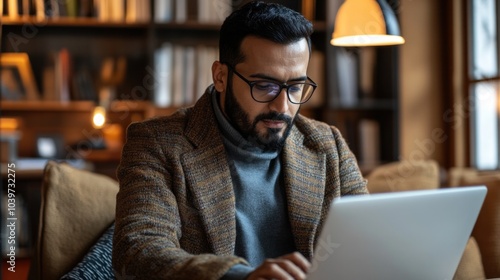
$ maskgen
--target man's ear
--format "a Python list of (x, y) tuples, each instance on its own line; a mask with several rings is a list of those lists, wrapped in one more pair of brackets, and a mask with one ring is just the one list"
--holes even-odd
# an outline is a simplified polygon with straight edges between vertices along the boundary
[(214, 86), (216, 90), (216, 91), (221, 93), (225, 91), (226, 87), (227, 79), (227, 68), (220, 62), (219, 61), (215, 61), (212, 65), (212, 75)]

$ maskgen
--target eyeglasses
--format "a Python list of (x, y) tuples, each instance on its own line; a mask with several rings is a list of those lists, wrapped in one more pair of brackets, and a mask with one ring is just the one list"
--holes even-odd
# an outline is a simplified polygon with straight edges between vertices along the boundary
[(228, 64), (226, 64), (230, 70), (234, 73), (241, 79), (249, 85), (252, 97), (256, 102), (267, 103), (272, 101), (277, 98), (284, 88), (286, 91), (289, 101), (294, 104), (302, 104), (306, 102), (310, 99), (316, 88), (318, 85), (307, 76), (307, 81), (300, 81), (288, 83), (280, 83), (268, 80), (262, 80), (250, 81), (236, 71), (233, 67)]

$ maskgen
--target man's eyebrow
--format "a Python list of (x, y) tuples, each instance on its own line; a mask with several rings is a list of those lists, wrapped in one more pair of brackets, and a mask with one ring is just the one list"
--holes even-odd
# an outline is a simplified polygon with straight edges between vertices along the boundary
[(290, 79), (286, 81), (285, 82), (281, 80), (271, 76), (264, 74), (260, 73), (256, 73), (249, 76), (249, 77), (262, 79), (274, 81), (280, 83), (296, 82), (301, 81), (305, 81), (307, 80), (307, 76), (303, 76), (295, 78)]

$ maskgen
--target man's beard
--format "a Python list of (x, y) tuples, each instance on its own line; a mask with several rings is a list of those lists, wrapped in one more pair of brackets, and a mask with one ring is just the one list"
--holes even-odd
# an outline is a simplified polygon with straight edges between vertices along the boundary
[[(281, 150), (285, 143), (286, 139), (290, 133), (294, 120), (292, 117), (273, 111), (268, 113), (264, 113), (256, 116), (253, 122), (251, 122), (247, 113), (243, 109), (237, 101), (234, 95), (231, 84), (228, 84), (226, 89), (225, 110), (230, 122), (233, 126), (246, 140), (264, 150), (271, 151)], [(265, 134), (259, 134), (256, 127), (258, 122), (265, 119), (267, 120), (284, 121), (286, 124), (285, 130), (282, 137), (278, 133), (283, 129), (273, 128), (268, 128)]]

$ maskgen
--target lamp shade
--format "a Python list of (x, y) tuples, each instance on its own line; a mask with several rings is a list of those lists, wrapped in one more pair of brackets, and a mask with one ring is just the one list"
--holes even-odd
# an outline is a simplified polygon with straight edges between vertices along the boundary
[(397, 19), (391, 7), (383, 0), (346, 0), (340, 7), (336, 17), (334, 29), (332, 36), (331, 44), (335, 46), (353, 47), (360, 46), (382, 46), (403, 44), (405, 42), (404, 38), (400, 35), (400, 31)]

